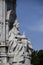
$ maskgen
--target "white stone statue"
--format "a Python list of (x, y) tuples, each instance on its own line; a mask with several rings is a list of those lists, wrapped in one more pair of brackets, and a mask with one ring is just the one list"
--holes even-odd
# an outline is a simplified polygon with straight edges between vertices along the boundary
[(10, 47), (9, 51), (11, 56), (13, 56), (13, 57), (12, 61), (11, 59), (10, 57), (10, 62), (11, 60), (13, 65), (23, 65), (21, 64), (25, 65), (29, 65), (28, 64), (30, 65), (30, 61), (29, 52), (29, 48), (28, 41), (24, 35), (19, 35), (18, 32), (19, 34), (18, 28), (18, 24), (17, 19), (16, 19), (12, 29), (10, 30), (9, 35), (9, 49)]
[(0, 65), (31, 65), (30, 60), (31, 59), (30, 56), (31, 52), (30, 54), (32, 48), (31, 47), (30, 41), (29, 43), (25, 35), (23, 35), (25, 34), (21, 35), (19, 29), (19, 25), (18, 20), (16, 14), (16, 0), (0, 0), (1, 7), (0, 5), (1, 9), (0, 17), (1, 16), (2, 16), (0, 20), (1, 20), (0, 24), (1, 30), (0, 29), (1, 33), (0, 31), (1, 36), (0, 39), (1, 37), (0, 42)]
[[(20, 58), (20, 55), (22, 55), (24, 50), (23, 46), (21, 42), (20, 43), (18, 37), (16, 40), (16, 38), (19, 33), (18, 28), (18, 24), (17, 20), (15, 20), (15, 24), (14, 24), (12, 29), (10, 30), (9, 35), (9, 54), (14, 57), (12, 62), (16, 62), (17, 63), (18, 62), (19, 64), (19, 62), (24, 60), (25, 59), (21, 56)], [(22, 53), (20, 50), (22, 47)], [(19, 53), (19, 51), (20, 51), (20, 52)]]
[[(19, 24), (17, 18), (16, 16), (16, 18), (13, 22), (12, 27), (9, 32), (9, 38), (8, 51), (9, 63), (11, 65), (28, 65), (29, 64), (30, 65), (30, 60), (29, 53), (30, 55), (29, 48), (29, 43), (25, 35), (24, 34), (22, 35), (20, 34), (19, 29)], [(10, 21), (9, 18), (10, 20), (10, 14), (11, 16), (12, 17), (13, 13), (12, 14), (12, 16), (11, 14), (11, 9), (8, 13), (8, 17), (7, 20)], [(11, 22), (12, 22), (12, 21), (11, 20)], [(14, 12), (13, 10), (12, 13), (13, 11)]]

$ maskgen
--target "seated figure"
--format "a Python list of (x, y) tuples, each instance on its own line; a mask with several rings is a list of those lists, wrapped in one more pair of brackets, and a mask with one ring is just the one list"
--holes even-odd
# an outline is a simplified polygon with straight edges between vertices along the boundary
[[(9, 42), (8, 47), (9, 45), (8, 49), (9, 63), (11, 65), (28, 65), (29, 64), (30, 65), (30, 61), (29, 52), (29, 48), (28, 41), (25, 36), (20, 34), (19, 29), (19, 24), (16, 16), (16, 14), (14, 18), (14, 11), (10, 11), (12, 10), (8, 11), (8, 19), (7, 17), (9, 24)], [(13, 12), (13, 13), (12, 14), (12, 12)], [(12, 19), (13, 19), (13, 20), (12, 21)], [(11, 28), (10, 29), (10, 27), (11, 27)]]

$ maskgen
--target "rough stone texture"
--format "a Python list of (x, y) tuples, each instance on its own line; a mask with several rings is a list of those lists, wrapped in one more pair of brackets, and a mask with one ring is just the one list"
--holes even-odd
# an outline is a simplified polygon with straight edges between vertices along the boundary
[[(16, 65), (29, 65), (27, 64), (32, 65), (30, 63), (30, 59), (31, 59), (29, 55), (31, 54), (32, 47), (30, 41), (28, 41), (25, 35), (18, 34), (18, 27), (15, 26), (18, 24), (17, 19), (15, 21), (15, 24), (12, 29), (9, 33), (9, 56), (12, 56), (14, 58), (10, 58), (9, 61), (9, 62), (12, 61), (11, 64)], [(14, 31), (15, 31), (15, 32), (14, 33)], [(30, 46), (29, 47), (29, 45), (30, 45)], [(29, 48), (30, 48), (30, 49), (29, 50)]]
[(28, 40), (27, 39), (24, 33), (22, 36), (19, 30), (19, 25), (18, 20), (16, 14), (16, 0), (0, 0), (0, 10), (1, 8), (0, 13), (0, 65), (31, 65), (30, 61), (31, 59), (30, 55), (31, 55), (32, 50), (32, 46), (30, 41)]

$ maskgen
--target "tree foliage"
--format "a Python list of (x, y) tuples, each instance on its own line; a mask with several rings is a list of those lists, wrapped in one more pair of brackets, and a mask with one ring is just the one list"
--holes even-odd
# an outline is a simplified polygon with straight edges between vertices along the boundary
[(38, 50), (40, 51), (33, 51), (31, 55), (31, 64), (36, 65), (43, 65), (43, 50)]

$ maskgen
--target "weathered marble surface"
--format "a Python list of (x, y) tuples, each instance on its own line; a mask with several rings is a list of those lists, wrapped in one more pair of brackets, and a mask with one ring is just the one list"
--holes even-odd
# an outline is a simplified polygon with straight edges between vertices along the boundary
[[(19, 27), (17, 19), (16, 19), (13, 25), (13, 28), (10, 30), (9, 35), (9, 51), (8, 49), (9, 53), (9, 57), (10, 55), (14, 58), (10, 58), (9, 61), (10, 62), (12, 63), (10, 64), (17, 65), (29, 65), (27, 64), (31, 65), (30, 62), (30, 56), (29, 56), (31, 53), (31, 51), (29, 48), (29, 43), (30, 45), (29, 41), (26, 39), (25, 35), (18, 34), (20, 33), (18, 29)], [(31, 44), (30, 47), (32, 50), (32, 48)], [(30, 51), (29, 52), (29, 50), (30, 50)]]
[(16, 0), (0, 0), (0, 10), (1, 8), (0, 13), (1, 11), (0, 16), (0, 65), (31, 65), (30, 61), (31, 57), (30, 57), (32, 49), (32, 47), (31, 43), (26, 37), (24, 34), (22, 36), (19, 30), (19, 25), (18, 20), (16, 14)]

